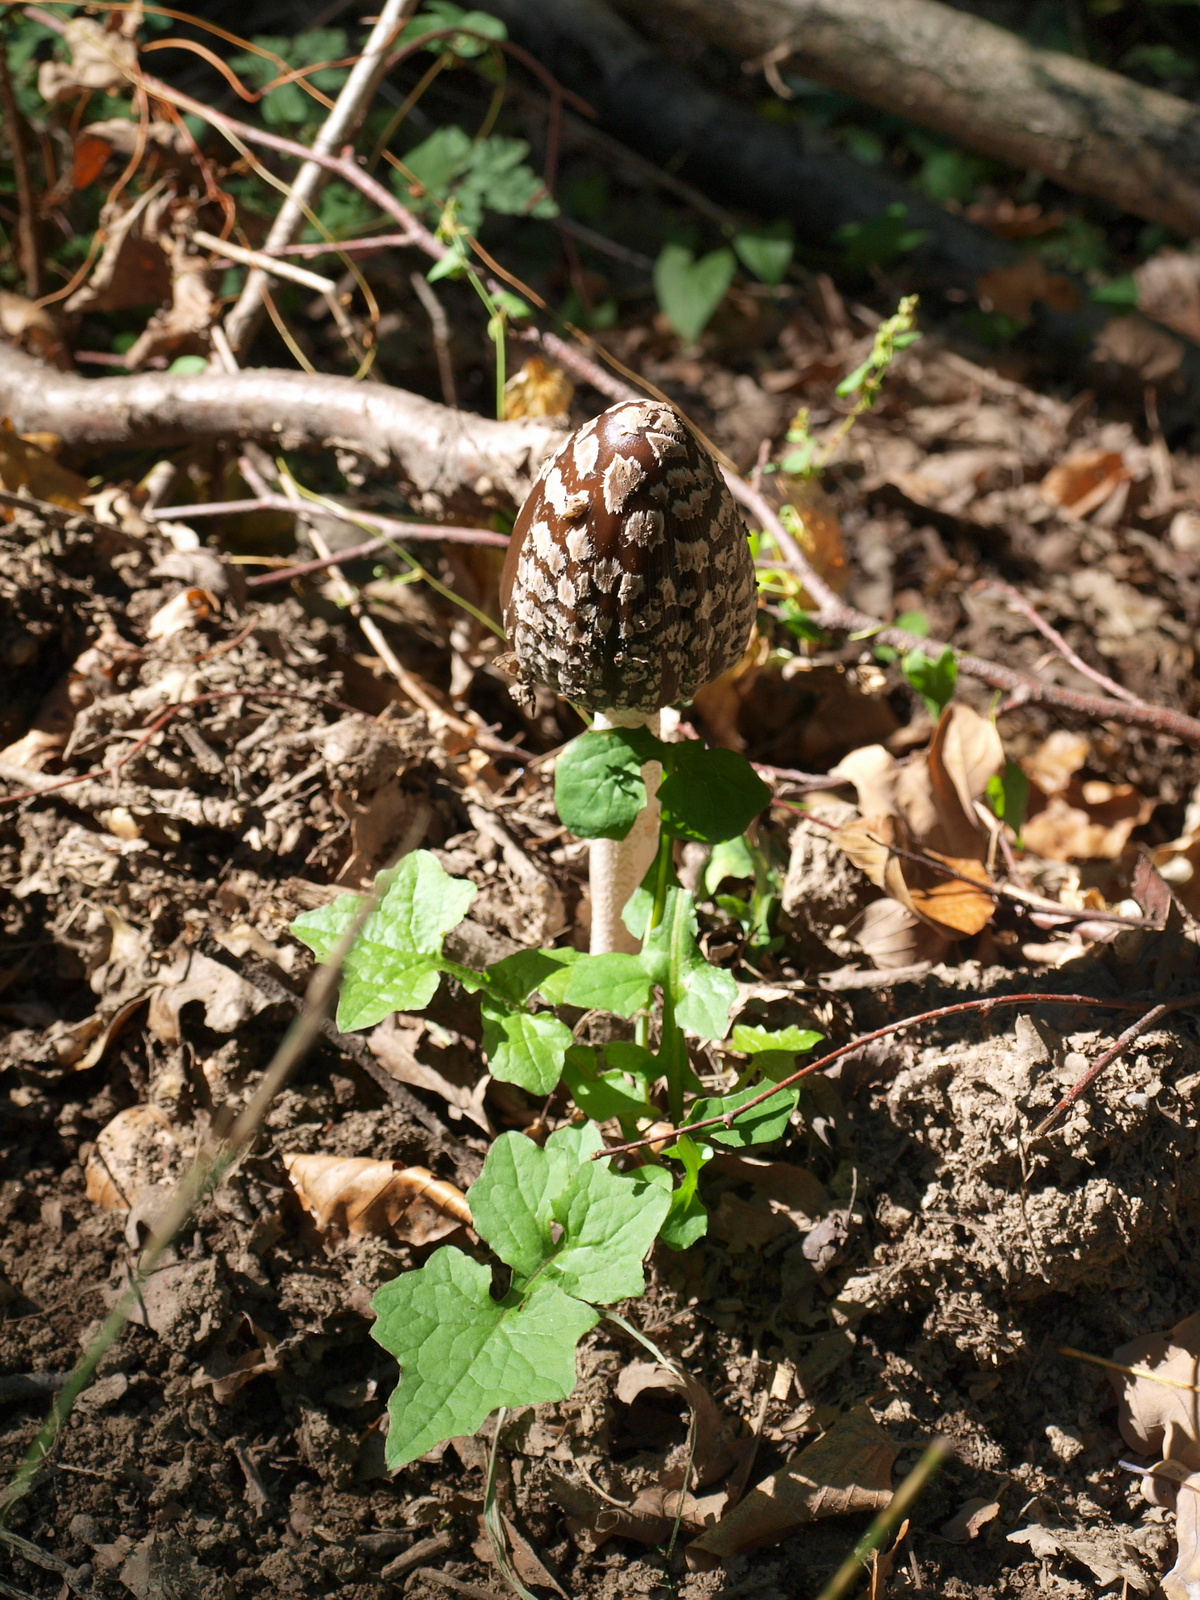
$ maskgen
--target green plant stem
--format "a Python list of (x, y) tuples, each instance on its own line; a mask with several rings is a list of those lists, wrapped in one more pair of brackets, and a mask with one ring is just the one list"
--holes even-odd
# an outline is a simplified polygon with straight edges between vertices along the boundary
[(869, 1563), (874, 1552), (881, 1548), (941, 1466), (950, 1451), (950, 1442), (945, 1439), (935, 1439), (882, 1510), (818, 1596), (818, 1600), (839, 1600), (862, 1574), (862, 1569)]
[(673, 1123), (678, 1125), (683, 1119), (687, 1050), (682, 1031), (675, 1022), (675, 1007), (683, 992), (683, 949), (687, 936), (687, 899), (682, 895), (677, 896), (669, 946), (668, 976), (662, 990), (661, 1038), (659, 1056), (666, 1076), (669, 1112)]
[(646, 931), (650, 931), (661, 925), (664, 916), (672, 862), (673, 848), (673, 840), (665, 831), (660, 829), (660, 837), (656, 865), (655, 890), (653, 903)]

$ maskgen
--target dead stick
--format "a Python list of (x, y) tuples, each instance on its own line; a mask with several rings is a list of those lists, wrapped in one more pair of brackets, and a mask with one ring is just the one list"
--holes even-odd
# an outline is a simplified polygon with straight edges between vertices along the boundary
[(990, 583), (985, 580), (979, 587), (985, 592), (992, 592), (1002, 597), (1012, 610), (1026, 618), (1070, 665), (1113, 695), (1131, 704), (1137, 704), (1137, 697), (1128, 690), (1087, 663), (1075, 652), (1062, 635), (1045, 620), (1019, 591), (1012, 586), (1001, 583)]
[(1200, 994), (1192, 994), (1179, 999), (1154, 1006), (1124, 1033), (1087, 1070), (1034, 1130), (1034, 1137), (1039, 1138), (1051, 1131), (1061, 1117), (1071, 1109), (1106, 1068), (1123, 1054), (1127, 1048), (1168, 1014), (1174, 1011), (1200, 1005)]
[(0, 52), (0, 101), (7, 133), (18, 205), (18, 228), (19, 250), (26, 295), (36, 301), (40, 292), (40, 273), (37, 231), (37, 213), (29, 172), (19, 109), (13, 87), (6, 52)]
[[(913, 1026), (960, 1014), (978, 1011), (987, 1014), (998, 1006), (1060, 1004), (1128, 1011), (1138, 1009), (1138, 1002), (1099, 999), (1091, 996), (1024, 993), (960, 1002), (891, 1023), (851, 1041), (767, 1088), (731, 1113), (712, 1117), (687, 1125), (658, 1130), (651, 1135), (620, 1145), (603, 1147), (588, 1159), (604, 1159), (663, 1142), (683, 1134), (691, 1135), (706, 1128), (717, 1126), (729, 1127), (749, 1110), (771, 1098), (784, 1089), (819, 1071), (868, 1044)], [(1187, 1003), (1197, 1003), (1197, 996)]]

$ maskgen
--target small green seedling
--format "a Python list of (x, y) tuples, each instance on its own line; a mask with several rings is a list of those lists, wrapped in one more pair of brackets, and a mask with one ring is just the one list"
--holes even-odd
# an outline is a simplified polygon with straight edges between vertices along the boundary
[[(714, 1145), (745, 1149), (779, 1140), (797, 1107), (798, 1089), (781, 1083), (821, 1036), (806, 1029), (729, 1028), (738, 986), (729, 972), (708, 963), (700, 947), (694, 897), (679, 884), (671, 864), (675, 839), (713, 845), (718, 883), (747, 864), (756, 884), (765, 871), (741, 837), (770, 795), (745, 758), (695, 741), (663, 743), (642, 727), (585, 733), (562, 752), (556, 767), (556, 799), (563, 822), (582, 838), (623, 838), (646, 802), (643, 763), (661, 762), (661, 837), (656, 861), (624, 913), (640, 952), (585, 955), (571, 948), (522, 950), (479, 972), (445, 956), (442, 941), (465, 916), (476, 892), (472, 883), (450, 877), (430, 852), (415, 851), (381, 876), (381, 898), (349, 953), (342, 976), (336, 1024), (346, 1032), (372, 1027), (393, 1011), (422, 1011), (447, 977), (481, 998), (484, 1052), (492, 1075), (544, 1098), (561, 1088), (573, 1100), (579, 1121), (552, 1134), (542, 1150), (521, 1133), (498, 1138), (468, 1196), (476, 1231), (509, 1275), (497, 1296), (492, 1267), (449, 1245), (378, 1291), (374, 1336), (401, 1364), (401, 1382), (390, 1403), (387, 1464), (398, 1469), (448, 1437), (475, 1430), (492, 1410), (563, 1398), (575, 1387), (575, 1347), (608, 1305), (644, 1290), (644, 1259), (656, 1237), (673, 1250), (688, 1248), (709, 1225), (698, 1182)], [(361, 897), (348, 894), (292, 923), (292, 933), (322, 959), (353, 920)], [(626, 1171), (605, 1157), (601, 1124), (614, 1124), (630, 1143), (662, 1120), (665, 1109), (677, 1133), (657, 1156), (644, 1147)], [(576, 1018), (593, 1011), (635, 1021), (636, 1039), (579, 1044), (563, 1009)], [(692, 1062), (692, 1040), (740, 1061), (732, 1084), (702, 1084)]]

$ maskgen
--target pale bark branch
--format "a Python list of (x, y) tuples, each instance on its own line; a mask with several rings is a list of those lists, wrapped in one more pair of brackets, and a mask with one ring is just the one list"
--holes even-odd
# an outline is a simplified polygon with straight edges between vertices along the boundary
[(60, 436), (68, 448), (167, 448), (198, 440), (231, 437), (256, 440), (276, 448), (343, 448), (367, 458), (377, 470), (392, 474), (417, 508), (430, 514), (477, 512), (482, 504), (521, 503), (544, 458), (563, 442), (563, 424), (547, 418), (497, 423), (465, 411), (453, 410), (398, 388), (342, 377), (255, 368), (237, 373), (147, 373), (90, 380), (50, 368), (0, 342), (0, 410), (18, 434), (47, 430)]

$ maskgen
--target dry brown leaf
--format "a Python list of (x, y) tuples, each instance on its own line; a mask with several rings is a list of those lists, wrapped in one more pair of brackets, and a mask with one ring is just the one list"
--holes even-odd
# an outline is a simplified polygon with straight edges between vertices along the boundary
[(393, 1016), (373, 1030), (367, 1038), (368, 1047), (396, 1081), (437, 1094), (446, 1100), (453, 1120), (465, 1115), (490, 1138), (494, 1136), (494, 1131), (483, 1101), (492, 1079), (486, 1072), (480, 1075), (477, 1068), (472, 1068), (470, 1082), (458, 1082), (417, 1057), (416, 1052), (426, 1032), (424, 1022)]
[(941, 1528), (941, 1536), (952, 1543), (966, 1543), (976, 1538), (983, 1527), (998, 1516), (1000, 1509), (1000, 1502), (982, 1497), (974, 1497), (965, 1501), (956, 1512)]
[(165, 639), (182, 630), (206, 619), (221, 608), (219, 602), (213, 594), (203, 588), (191, 587), (178, 593), (155, 612), (146, 625), (146, 637), (150, 640)]
[(863, 953), (881, 969), (892, 969), (941, 960), (949, 949), (949, 939), (905, 906), (889, 897), (874, 902), (866, 907), (853, 931), (855, 941)]
[(975, 813), (974, 802), (984, 794), (990, 779), (1003, 770), (1005, 758), (1001, 740), (993, 722), (960, 703), (953, 703), (944, 710), (935, 729), (927, 760), (937, 819), (936, 828), (914, 835), (925, 848), (956, 858), (971, 857), (983, 861), (986, 851), (986, 835)]
[(1110, 1370), (1109, 1377), (1119, 1399), (1118, 1423), (1124, 1440), (1139, 1453), (1182, 1461), (1190, 1470), (1200, 1471), (1200, 1312), (1176, 1324), (1168, 1332), (1139, 1337), (1114, 1351), (1114, 1359), (1125, 1366), (1143, 1369), (1147, 1375), (1134, 1377)]
[(565, 416), (569, 411), (574, 392), (574, 383), (561, 368), (536, 356), (528, 359), (519, 370), (508, 379), (504, 387), (504, 412), (506, 420), (552, 416)]
[(162, 305), (170, 298), (172, 287), (171, 240), (168, 222), (176, 198), (161, 182), (148, 189), (131, 204), (116, 203), (103, 209), (100, 221), (106, 243), (88, 280), (68, 298), (65, 308), (71, 315), (85, 310), (100, 311)]
[(224, 1345), (210, 1355), (193, 1375), (192, 1384), (193, 1389), (208, 1387), (217, 1403), (228, 1404), (236, 1393), (255, 1377), (279, 1370), (278, 1340), (261, 1328), (247, 1315), (243, 1314), (241, 1331), (252, 1341), (249, 1348), (234, 1357)]
[(1057, 311), (1068, 312), (1077, 308), (1079, 301), (1077, 292), (1069, 279), (1062, 275), (1050, 273), (1036, 255), (1027, 255), (1014, 265), (997, 269), (976, 278), (976, 291), (980, 306), (985, 311), (997, 311), (1022, 321), (1029, 320), (1034, 302), (1040, 302)]
[(1138, 308), (1145, 315), (1165, 325), (1195, 343), (1200, 345), (1200, 257), (1170, 249), (1163, 249), (1135, 269), (1133, 274), (1138, 294)]
[(71, 99), (81, 91), (118, 93), (129, 88), (137, 73), (137, 50), (134, 41), (87, 17), (76, 17), (66, 21), (62, 36), (71, 53), (70, 61), (54, 59), (43, 62), (38, 71), (38, 93), (49, 103)]
[(763, 1203), (748, 1202), (730, 1193), (722, 1195), (710, 1215), (709, 1232), (715, 1237), (725, 1242), (732, 1253), (747, 1251), (760, 1252), (791, 1225), (788, 1218), (776, 1212)]
[(1120, 485), (1130, 479), (1131, 474), (1121, 454), (1113, 451), (1091, 450), (1070, 455), (1049, 471), (1040, 486), (1041, 495), (1050, 504), (1064, 508), (1076, 517), (1084, 517), (1099, 508)]
[(829, 1210), (831, 1201), (823, 1184), (810, 1172), (789, 1162), (764, 1160), (718, 1149), (707, 1164), (707, 1170), (721, 1173), (736, 1180), (751, 1183), (768, 1197), (810, 1218), (817, 1218)]
[[(171, 303), (153, 314), (142, 333), (126, 353), (125, 364), (132, 372), (155, 355), (206, 354), (210, 347), (210, 331), (220, 312), (221, 303), (213, 287), (214, 274), (207, 258), (195, 253), (188, 238), (182, 231), (177, 231), (171, 248)], [(181, 228), (182, 219), (177, 214), (173, 219), (177, 230)]]
[(888, 1581), (892, 1574), (899, 1549), (909, 1532), (909, 1522), (906, 1518), (897, 1530), (895, 1539), (887, 1550), (875, 1549), (872, 1553), (870, 1579), (867, 1592), (867, 1600), (885, 1600)]
[[(911, 888), (908, 893), (912, 909), (919, 915), (958, 935), (969, 936), (978, 933), (990, 921), (995, 908), (995, 897), (985, 890), (963, 882), (960, 877), (947, 877), (925, 889)], [(969, 858), (954, 858), (930, 851), (930, 855), (958, 873), (974, 879), (978, 884), (988, 884), (990, 879), (986, 869), (979, 861)]]
[(706, 1567), (745, 1550), (778, 1541), (800, 1525), (831, 1516), (878, 1510), (889, 1502), (892, 1492), (892, 1467), (899, 1448), (877, 1424), (865, 1406), (857, 1406), (837, 1420), (828, 1431), (785, 1466), (751, 1490), (720, 1522), (688, 1547), (689, 1562)]
[[(81, 500), (88, 492), (87, 481), (64, 467), (47, 451), (15, 434), (5, 418), (0, 430), (0, 487), (10, 494), (25, 492), (36, 498), (72, 511), (81, 512), (85, 509)], [(10, 520), (14, 511), (5, 507), (3, 515)]]
[(1174, 377), (1183, 362), (1184, 348), (1178, 340), (1141, 316), (1132, 315), (1111, 319), (1094, 339), (1092, 358), (1098, 366), (1116, 369), (1117, 373), (1140, 384), (1161, 384)]
[(1022, 838), (1027, 850), (1050, 861), (1115, 859), (1122, 854), (1134, 829), (1149, 820), (1158, 802), (1143, 797), (1132, 785), (1090, 781), (1071, 784), (1065, 794), (1052, 795), (1044, 808), (1031, 815), (1022, 826)]
[[(1124, 1593), (1149, 1594), (1155, 1586), (1137, 1561), (1138, 1551), (1119, 1528), (1099, 1526), (1076, 1530), (1053, 1527), (1034, 1523), (1007, 1536), (1010, 1543), (1027, 1545), (1032, 1555), (1044, 1561), (1062, 1553), (1087, 1568), (1103, 1588), (1121, 1581)], [(1181, 1589), (1168, 1600), (1189, 1600)]]
[(147, 1024), (160, 1043), (177, 1046), (181, 1041), (180, 1012), (188, 1003), (197, 1002), (203, 1005), (205, 1024), (217, 1033), (231, 1034), (268, 1004), (267, 997), (225, 965), (195, 950), (183, 952), (173, 964), (161, 973), (161, 986), (152, 993)]
[(999, 237), (1015, 240), (1033, 237), (1056, 230), (1063, 224), (1063, 214), (1057, 211), (1043, 212), (1037, 201), (1019, 205), (1006, 195), (998, 195), (994, 190), (984, 189), (979, 200), (967, 207), (965, 214), (970, 221), (985, 228)]
[(424, 1167), (404, 1167), (394, 1162), (316, 1154), (295, 1153), (282, 1155), (283, 1162), (300, 1202), (322, 1231), (332, 1231), (356, 1237), (393, 1237), (421, 1246), (444, 1237), (473, 1220), (465, 1196), (453, 1185), (437, 1178)]
[(128, 1211), (135, 1203), (139, 1192), (168, 1175), (179, 1152), (178, 1141), (164, 1112), (154, 1104), (142, 1104), (120, 1111), (100, 1132), (85, 1165), (86, 1195), (89, 1200), (105, 1209)]
[(1039, 747), (1033, 756), (1024, 760), (1022, 765), (1027, 775), (1046, 796), (1053, 795), (1066, 789), (1075, 773), (1085, 765), (1090, 754), (1090, 743), (1085, 735), (1064, 730), (1056, 730)]
[(696, 1489), (715, 1483), (733, 1468), (740, 1454), (737, 1422), (723, 1412), (703, 1385), (689, 1374), (676, 1374), (658, 1363), (635, 1361), (623, 1368), (616, 1383), (617, 1398), (626, 1405), (632, 1405), (639, 1395), (649, 1390), (665, 1390), (685, 1399), (694, 1416), (695, 1440), (690, 1487)]
[(73, 364), (63, 341), (60, 327), (51, 311), (22, 295), (7, 291), (0, 291), (0, 332), (19, 347), (63, 370), (69, 370)]

